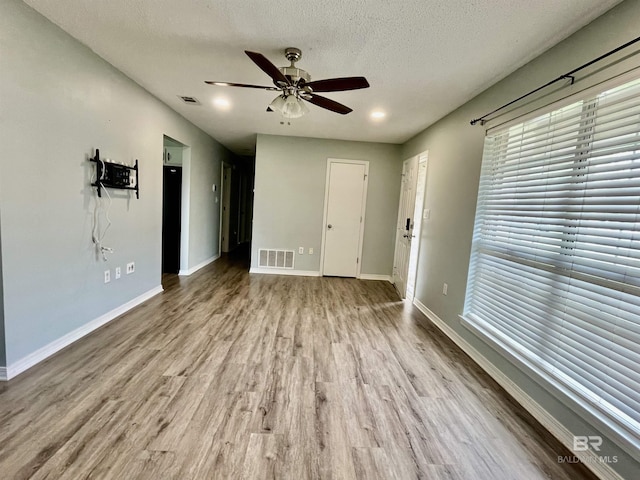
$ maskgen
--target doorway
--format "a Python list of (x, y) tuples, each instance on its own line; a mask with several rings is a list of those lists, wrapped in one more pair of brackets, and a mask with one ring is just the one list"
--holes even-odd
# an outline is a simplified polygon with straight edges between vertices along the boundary
[(181, 225), (181, 204), (182, 182), (182, 167), (165, 165), (163, 168), (163, 212), (162, 235), (162, 272), (167, 273), (178, 274), (180, 267), (180, 247)]
[(221, 248), (222, 252), (229, 252), (232, 246), (230, 239), (231, 235), (231, 203), (232, 197), (231, 193), (232, 179), (232, 174), (233, 170), (231, 166), (223, 163), (222, 166), (222, 200), (221, 231)]
[(423, 220), (428, 219), (429, 212), (423, 208), (426, 189), (428, 151), (404, 160), (401, 183), (401, 193), (399, 205), (393, 273), (393, 283), (401, 298), (413, 299), (415, 292), (420, 240)]
[(322, 272), (323, 276), (359, 277), (361, 264), (362, 241), (364, 228), (369, 162), (363, 161), (328, 159), (326, 188), (325, 193), (325, 209), (321, 258)]
[(165, 135), (163, 143), (164, 150), (163, 155), (163, 198), (162, 221), (162, 273), (176, 274), (180, 272), (181, 262), (182, 208), (182, 197), (183, 193), (182, 176), (183, 154), (186, 146)]

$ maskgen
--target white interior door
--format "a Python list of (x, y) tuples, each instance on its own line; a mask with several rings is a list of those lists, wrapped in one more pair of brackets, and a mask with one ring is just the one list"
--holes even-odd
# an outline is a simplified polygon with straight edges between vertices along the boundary
[(357, 277), (359, 273), (366, 194), (368, 162), (348, 162), (329, 160), (328, 164), (327, 187), (326, 191), (323, 254), (323, 276)]
[(406, 297), (406, 292), (412, 241), (413, 237), (417, 174), (418, 158), (417, 156), (404, 161), (401, 185), (401, 192), (398, 216), (396, 239), (396, 246), (393, 273), (393, 281), (402, 299)]
[(415, 192), (415, 205), (413, 217), (413, 225), (410, 252), (410, 256), (405, 295), (407, 299), (413, 300), (415, 293), (415, 288), (417, 277), (419, 250), (422, 227), (427, 217), (425, 216), (424, 205), (426, 189), (428, 152), (424, 152), (418, 156), (418, 161), (416, 185)]

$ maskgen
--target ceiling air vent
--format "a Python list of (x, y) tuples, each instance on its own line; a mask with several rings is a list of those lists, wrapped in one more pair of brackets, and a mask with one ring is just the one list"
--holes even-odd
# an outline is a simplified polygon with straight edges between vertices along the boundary
[(200, 105), (200, 103), (195, 97), (185, 96), (179, 96), (180, 99), (185, 103), (191, 105)]

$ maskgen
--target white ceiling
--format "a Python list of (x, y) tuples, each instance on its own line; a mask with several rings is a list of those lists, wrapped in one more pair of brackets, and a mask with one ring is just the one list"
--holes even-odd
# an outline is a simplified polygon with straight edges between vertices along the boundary
[[(321, 2), (288, 0), (111, 0), (107, 2), (91, 0), (24, 0), (28, 4), (79, 40), (157, 97), (235, 152), (246, 155), (254, 150), (256, 133), (395, 143), (403, 142), (614, 6), (620, 0), (325, 0)], [(354, 109), (345, 117), (310, 105), (310, 114), (282, 126), (280, 115), (264, 111), (276, 93), (260, 90), (207, 86), (205, 80), (271, 85), (270, 79), (243, 53), (244, 49), (260, 52), (278, 66), (288, 65), (282, 51), (291, 45), (304, 51), (297, 66), (308, 71), (313, 79), (365, 75), (372, 87), (366, 90), (322, 94)], [(213, 107), (213, 99), (224, 96), (232, 106), (225, 112)], [(384, 109), (388, 117), (376, 123), (368, 118), (373, 109)], [(177, 95), (194, 96), (201, 102), (200, 106), (184, 105)], [(567, 71), (575, 66), (568, 62)]]

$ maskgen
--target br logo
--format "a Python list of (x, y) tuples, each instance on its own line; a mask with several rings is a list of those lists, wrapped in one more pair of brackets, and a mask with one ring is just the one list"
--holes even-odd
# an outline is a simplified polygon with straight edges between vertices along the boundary
[(599, 436), (573, 436), (573, 451), (579, 452), (582, 451), (587, 451), (590, 447), (596, 451), (600, 451), (600, 447), (602, 444), (602, 438)]

